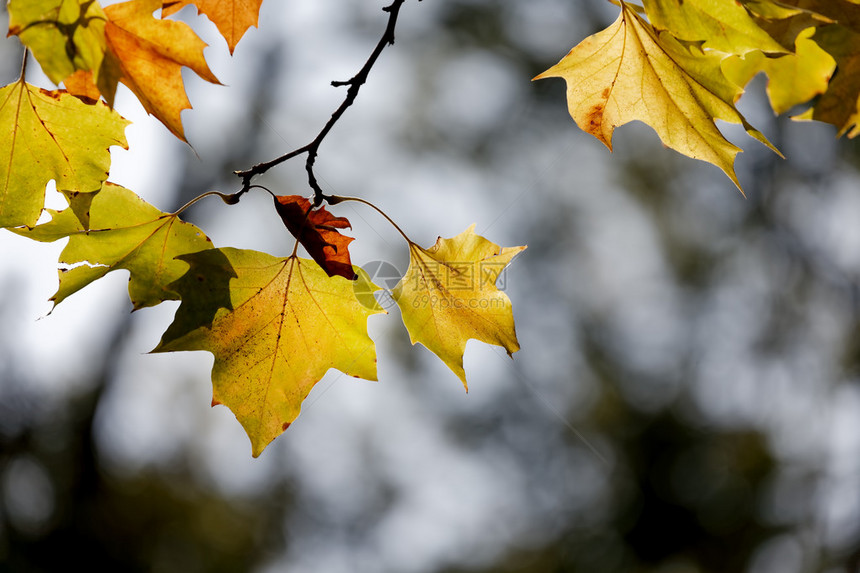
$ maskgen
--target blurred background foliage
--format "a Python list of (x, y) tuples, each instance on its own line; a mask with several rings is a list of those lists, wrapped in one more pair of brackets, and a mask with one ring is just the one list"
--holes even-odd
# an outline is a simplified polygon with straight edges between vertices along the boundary
[[(361, 95), (321, 149), (317, 172), (327, 191), (361, 196), (381, 206), (422, 246), (477, 223), (477, 231), (501, 245), (530, 245), (504, 277), (523, 349), (510, 362), (501, 350), (470, 344), (466, 359), (470, 393), (427, 350), (411, 347), (397, 316), (370, 320), (380, 356), (380, 383), (352, 382), (330, 373), (311, 394), (297, 422), (256, 461), (239, 426), (225, 408), (209, 409), (209, 355), (148, 356), (176, 305), (129, 315), (122, 276), (79, 295), (37, 322), (54, 287), (53, 267), (61, 245), (33, 246), (7, 233), (0, 240), (0, 571), (53, 571), (79, 564), (93, 570), (188, 572), (228, 571), (621, 573), (849, 573), (860, 571), (860, 231), (860, 155), (856, 141), (836, 140), (832, 128), (772, 117), (757, 79), (742, 101), (744, 114), (788, 156), (785, 162), (729, 126), (726, 132), (747, 150), (737, 161), (746, 200), (718, 170), (666, 151), (649, 129), (634, 124), (618, 131), (613, 155), (577, 129), (566, 113), (563, 81), (528, 82), (581, 39), (612, 22), (618, 8), (596, 0), (430, 0), (405, 4), (395, 46), (385, 52)], [(131, 152), (115, 154), (113, 177), (167, 211), (206, 190), (238, 188), (230, 173), (309, 142), (343, 96), (327, 82), (353, 75), (385, 27), (380, 2), (266, 1), (261, 21), (229, 60), (213, 29), (187, 9), (181, 13), (213, 46), (206, 51), (225, 88), (187, 81), (195, 110), (182, 114), (193, 150), (177, 142), (126, 98), (116, 105), (133, 119)], [(247, 197), (236, 207), (201, 202), (187, 214), (220, 244), (287, 254), (290, 243), (264, 196)], [(346, 204), (332, 210), (354, 223), (353, 259), (360, 265), (381, 259), (405, 269), (406, 249), (373, 213)], [(267, 173), (260, 181), (281, 194), (306, 193), (302, 164)], [(1, 44), (3, 83), (14, 80), (21, 50), (13, 38)]]

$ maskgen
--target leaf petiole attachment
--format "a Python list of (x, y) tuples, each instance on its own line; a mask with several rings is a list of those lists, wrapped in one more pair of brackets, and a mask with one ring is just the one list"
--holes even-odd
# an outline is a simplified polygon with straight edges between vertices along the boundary
[(410, 245), (416, 245), (395, 222), (387, 214), (374, 204), (364, 199), (358, 197), (338, 196), (325, 196), (325, 199), (331, 206), (346, 201), (352, 201), (364, 204), (372, 208), (385, 218), (398, 232), (406, 241)]
[(230, 205), (238, 203), (237, 194), (228, 194), (218, 191), (213, 190), (204, 193), (192, 199), (183, 205), (178, 209), (169, 215), (177, 216), (204, 198), (211, 196), (217, 196), (221, 198), (224, 203)]

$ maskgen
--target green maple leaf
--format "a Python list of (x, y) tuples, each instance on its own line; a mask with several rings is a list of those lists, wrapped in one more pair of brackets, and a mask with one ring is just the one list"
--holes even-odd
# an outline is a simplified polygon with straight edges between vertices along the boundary
[[(179, 257), (190, 265), (188, 272), (170, 287), (181, 295), (182, 302), (172, 323), (155, 352), (204, 350), (216, 356), (212, 372), (213, 405), (224, 404), (232, 410), (250, 438), (255, 458), (296, 419), (309, 392), (330, 368), (364, 379), (377, 380), (375, 343), (367, 336), (366, 321), (371, 314), (385, 312), (377, 306), (368, 309), (355, 295), (356, 283), (339, 276), (330, 277), (313, 261), (292, 256), (284, 259), (253, 251), (233, 249), (213, 249)], [(354, 267), (362, 293), (378, 290), (362, 269)]]
[(55, 179), (57, 190), (73, 192), (97, 192), (107, 177), (110, 164), (109, 147), (115, 145), (128, 148), (123, 129), (130, 123), (101, 102), (87, 104), (63, 91), (50, 91), (32, 86), (21, 80), (0, 89), (0, 129), (7, 135), (0, 140), (0, 227), (34, 226), (44, 205), (45, 188), (48, 182)]
[(176, 215), (164, 213), (144, 201), (131, 191), (111, 183), (106, 183), (101, 191), (93, 197), (89, 209), (90, 229), (86, 230), (72, 207), (59, 212), (51, 211), (52, 220), (32, 229), (13, 229), (14, 232), (38, 241), (49, 242), (68, 237), (69, 241), (60, 256), (59, 290), (51, 299), (57, 305), (69, 296), (112, 271), (123, 269), (130, 272), (129, 295), (135, 309), (156, 305), (165, 300), (177, 300), (178, 295), (166, 287), (187, 272), (188, 265), (175, 258), (180, 255), (212, 248), (211, 241), (195, 226), (181, 220)]
[(727, 58), (723, 63), (723, 70), (731, 80), (742, 86), (747, 84), (757, 73), (764, 72), (768, 76), (767, 94), (774, 112), (778, 114), (785, 113), (793, 107), (806, 102), (826, 91), (836, 66), (836, 61), (813, 40), (816, 28), (808, 28), (795, 36), (795, 52), (772, 59), (761, 52), (751, 52), (742, 57)]
[(611, 150), (614, 128), (638, 119), (652, 127), (665, 145), (687, 156), (709, 162), (721, 168), (741, 190), (733, 165), (735, 157), (742, 150), (725, 139), (715, 124), (715, 119), (743, 125), (747, 133), (778, 153), (762, 134), (750, 125), (734, 105), (743, 90), (726, 78), (721, 68), (723, 55), (699, 50), (694, 46), (684, 46), (668, 33), (658, 33), (623, 1), (619, 18), (607, 29), (587, 38), (567, 54), (558, 64), (535, 78), (560, 77), (566, 80), (569, 112), (581, 129), (593, 135)]
[(94, 0), (10, 0), (8, 7), (9, 13), (9, 35), (18, 35), (24, 45), (29, 48), (50, 80), (58, 85), (77, 70), (91, 70), (96, 81), (103, 62), (106, 48), (105, 29), (106, 17), (99, 3)]
[(731, 54), (743, 54), (753, 51), (762, 51), (772, 53), (786, 53), (785, 49), (764, 30), (760, 27), (744, 7), (734, 1), (718, 0), (643, 0), (647, 16), (654, 27), (660, 30), (667, 30), (678, 39), (695, 42), (703, 42), (703, 48), (716, 50)]
[(837, 72), (829, 83), (828, 87), (812, 108), (803, 114), (799, 115), (797, 119), (811, 119), (830, 123), (836, 126), (840, 135), (847, 134), (850, 138), (860, 134), (860, 33), (844, 26), (831, 25), (817, 29), (814, 38), (818, 44), (822, 48), (835, 59)]
[(795, 106), (809, 101), (827, 90), (836, 66), (835, 60), (813, 40), (813, 35), (817, 32), (813, 26), (796, 35), (795, 41), (795, 53), (773, 58), (759, 52), (748, 53), (743, 58), (737, 57), (729, 58), (723, 62), (723, 69), (728, 77), (738, 84), (743, 86), (759, 72), (764, 72), (768, 77), (767, 93), (775, 113), (783, 114)]

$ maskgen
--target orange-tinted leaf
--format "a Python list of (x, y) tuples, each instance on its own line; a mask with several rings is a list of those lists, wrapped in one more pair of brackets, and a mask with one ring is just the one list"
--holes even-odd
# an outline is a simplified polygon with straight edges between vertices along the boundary
[(189, 67), (204, 79), (216, 84), (220, 83), (208, 67), (203, 54), (206, 44), (184, 23), (153, 18), (153, 12), (161, 7), (161, 0), (133, 0), (105, 7), (105, 12), (108, 18), (105, 29), (110, 55), (121, 71), (121, 81), (133, 91), (148, 112), (164, 123), (173, 134), (184, 141), (185, 137), (180, 115), (182, 110), (191, 108), (183, 83), (181, 72), (183, 66)]
[(100, 91), (93, 80), (93, 73), (88, 70), (78, 70), (66, 78), (63, 83), (69, 93), (77, 97), (95, 101), (99, 99), (101, 95)]
[(287, 228), (299, 241), (311, 256), (330, 277), (338, 275), (350, 280), (355, 278), (348, 249), (349, 243), (355, 239), (341, 234), (337, 229), (351, 228), (349, 221), (342, 217), (335, 217), (323, 207), (314, 210), (308, 200), (300, 196), (276, 196), (274, 201), (276, 210)]
[(259, 11), (263, 0), (164, 0), (162, 16), (166, 17), (178, 11), (187, 5), (194, 4), (198, 9), (198, 14), (205, 14), (216, 26), (227, 42), (231, 54), (247, 29), (258, 24)]

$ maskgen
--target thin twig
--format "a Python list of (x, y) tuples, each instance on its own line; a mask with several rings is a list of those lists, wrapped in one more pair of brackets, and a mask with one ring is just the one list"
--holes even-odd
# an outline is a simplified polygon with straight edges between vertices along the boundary
[(269, 161), (257, 164), (249, 169), (234, 172), (242, 181), (242, 188), (234, 196), (236, 200), (251, 188), (251, 179), (256, 175), (263, 174), (273, 167), (302, 154), (307, 154), (306, 165), (309, 185), (314, 192), (314, 205), (319, 206), (326, 198), (314, 174), (314, 167), (319, 147), (325, 138), (346, 111), (354, 102), (357, 97), (361, 87), (366, 81), (371, 70), (385, 47), (394, 44), (396, 23), (400, 9), (405, 0), (393, 0), (392, 4), (382, 9), (390, 15), (385, 31), (367, 61), (357, 74), (347, 81), (332, 81), (331, 85), (337, 87), (348, 86), (346, 97), (339, 107), (333, 112), (330, 118), (315, 138), (308, 144)]

